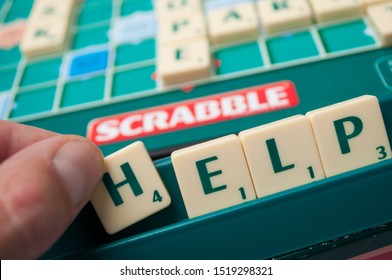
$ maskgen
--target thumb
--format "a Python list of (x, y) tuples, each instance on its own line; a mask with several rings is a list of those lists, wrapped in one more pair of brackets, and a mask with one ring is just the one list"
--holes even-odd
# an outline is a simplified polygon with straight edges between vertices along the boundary
[(36, 143), (18, 152), (3, 162), (0, 167), (0, 259), (31, 258), (37, 258), (48, 249), (65, 230), (88, 200), (102, 176), (103, 172), (103, 158), (98, 148), (82, 137), (72, 136), (55, 136)]

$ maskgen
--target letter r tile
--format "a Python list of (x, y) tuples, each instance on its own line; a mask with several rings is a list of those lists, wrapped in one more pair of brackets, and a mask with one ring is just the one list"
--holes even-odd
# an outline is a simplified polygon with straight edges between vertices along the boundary
[(364, 12), (364, 0), (310, 0), (309, 2), (312, 7), (315, 20), (318, 22), (324, 22), (342, 19), (361, 16)]
[(242, 203), (256, 198), (252, 182), (239, 138), (235, 135), (230, 135), (186, 148), (173, 152), (171, 157), (173, 165), (187, 212), (190, 218)]
[(113, 234), (155, 213), (169, 206), (171, 202), (170, 196), (159, 175), (143, 143), (138, 141), (106, 157), (105, 160), (106, 171), (100, 184), (97, 188), (91, 200), (92, 203), (105, 229), (109, 234)]
[(305, 115), (310, 119), (312, 125), (326, 177), (328, 177), (375, 163), (379, 161), (391, 158), (391, 149), (385, 127), (378, 100), (375, 96), (366, 95), (309, 112)]

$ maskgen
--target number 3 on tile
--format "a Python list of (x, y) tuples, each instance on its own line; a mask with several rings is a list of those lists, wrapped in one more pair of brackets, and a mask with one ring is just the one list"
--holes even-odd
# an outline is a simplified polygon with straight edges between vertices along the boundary
[(380, 157), (379, 155), (378, 159), (381, 160), (382, 160), (386, 158), (387, 156), (387, 152), (386, 154), (385, 148), (384, 146), (380, 146), (375, 149), (379, 152)]
[(155, 190), (153, 194), (153, 202), (162, 202), (162, 197), (159, 193), (158, 190)]

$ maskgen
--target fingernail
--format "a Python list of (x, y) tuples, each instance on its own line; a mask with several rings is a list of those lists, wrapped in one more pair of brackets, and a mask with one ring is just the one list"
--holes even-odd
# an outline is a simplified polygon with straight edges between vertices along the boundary
[(55, 155), (54, 162), (55, 167), (63, 182), (73, 204), (77, 206), (88, 200), (97, 184), (102, 177), (102, 157), (98, 150), (91, 144), (85, 141), (71, 140), (64, 145)]

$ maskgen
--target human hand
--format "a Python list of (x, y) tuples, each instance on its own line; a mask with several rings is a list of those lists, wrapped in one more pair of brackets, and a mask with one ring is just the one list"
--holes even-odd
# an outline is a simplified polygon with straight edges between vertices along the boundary
[(0, 120), (0, 259), (29, 259), (39, 257), (58, 239), (89, 199), (102, 176), (104, 169), (102, 155), (98, 148), (81, 136), (66, 136), (28, 126)]

